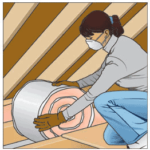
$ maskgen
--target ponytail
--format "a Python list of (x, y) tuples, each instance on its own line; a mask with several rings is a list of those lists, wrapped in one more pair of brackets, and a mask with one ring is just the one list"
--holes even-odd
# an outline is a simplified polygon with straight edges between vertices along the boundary
[(121, 36), (124, 32), (124, 30), (117, 15), (113, 15), (112, 17), (113, 21), (112, 26), (112, 34), (113, 34), (117, 37)]

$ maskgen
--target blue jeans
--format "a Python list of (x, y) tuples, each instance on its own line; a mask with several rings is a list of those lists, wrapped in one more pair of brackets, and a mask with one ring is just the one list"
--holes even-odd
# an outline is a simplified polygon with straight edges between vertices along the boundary
[(106, 129), (104, 134), (104, 138), (106, 142), (110, 145), (123, 145), (132, 144), (139, 140), (142, 136), (147, 133), (147, 92), (135, 91), (114, 91), (112, 92), (107, 92), (100, 95), (94, 100), (94, 103), (97, 110), (101, 115), (108, 123), (109, 124)]

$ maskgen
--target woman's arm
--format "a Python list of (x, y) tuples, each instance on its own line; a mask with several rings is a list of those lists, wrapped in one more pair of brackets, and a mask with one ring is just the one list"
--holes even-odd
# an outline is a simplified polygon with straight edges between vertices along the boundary
[(100, 69), (94, 73), (88, 76), (77, 81), (78, 85), (79, 83), (80, 88), (83, 88), (88, 86), (92, 86), (97, 80), (101, 75), (101, 74), (105, 67), (105, 60), (102, 64)]
[(120, 60), (114, 57), (109, 57), (107, 60), (105, 69), (103, 70), (101, 75), (97, 81), (95, 83), (89, 90), (88, 92), (81, 97), (80, 96), (79, 100), (78, 100), (65, 110), (64, 109), (63, 114), (66, 120), (73, 116), (79, 112), (92, 103), (93, 103), (94, 99), (99, 95), (105, 92), (117, 81), (125, 76), (126, 76), (126, 67), (124, 63)]

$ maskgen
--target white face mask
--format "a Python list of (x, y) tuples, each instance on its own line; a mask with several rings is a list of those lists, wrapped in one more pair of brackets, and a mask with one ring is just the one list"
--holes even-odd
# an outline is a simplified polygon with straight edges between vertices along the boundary
[(105, 38), (105, 40), (101, 43), (97, 41), (96, 40), (100, 38), (103, 34), (102, 34), (95, 40), (86, 40), (87, 45), (88, 43), (89, 48), (93, 49), (94, 50), (99, 50), (104, 47), (103, 46), (102, 44), (106, 41), (107, 38)]
[(97, 41), (91, 40), (86, 40), (87, 43), (89, 47), (90, 48), (94, 50), (98, 50), (102, 48), (103, 47), (101, 43)]

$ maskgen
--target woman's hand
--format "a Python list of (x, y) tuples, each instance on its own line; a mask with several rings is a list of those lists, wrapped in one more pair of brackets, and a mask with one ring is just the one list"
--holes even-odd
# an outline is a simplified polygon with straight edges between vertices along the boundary
[(66, 122), (66, 121), (62, 113), (62, 112), (57, 113), (59, 114), (46, 114), (39, 116), (37, 117), (39, 118), (34, 118), (34, 122), (32, 123), (36, 124), (35, 128), (39, 128), (40, 133), (42, 131), (43, 131), (47, 130), (55, 126), (57, 126), (62, 123), (65, 122)]
[(74, 82), (68, 81), (61, 81), (57, 82), (53, 82), (52, 85), (55, 86), (66, 85), (70, 86), (74, 86), (79, 87), (79, 85), (75, 80)]

